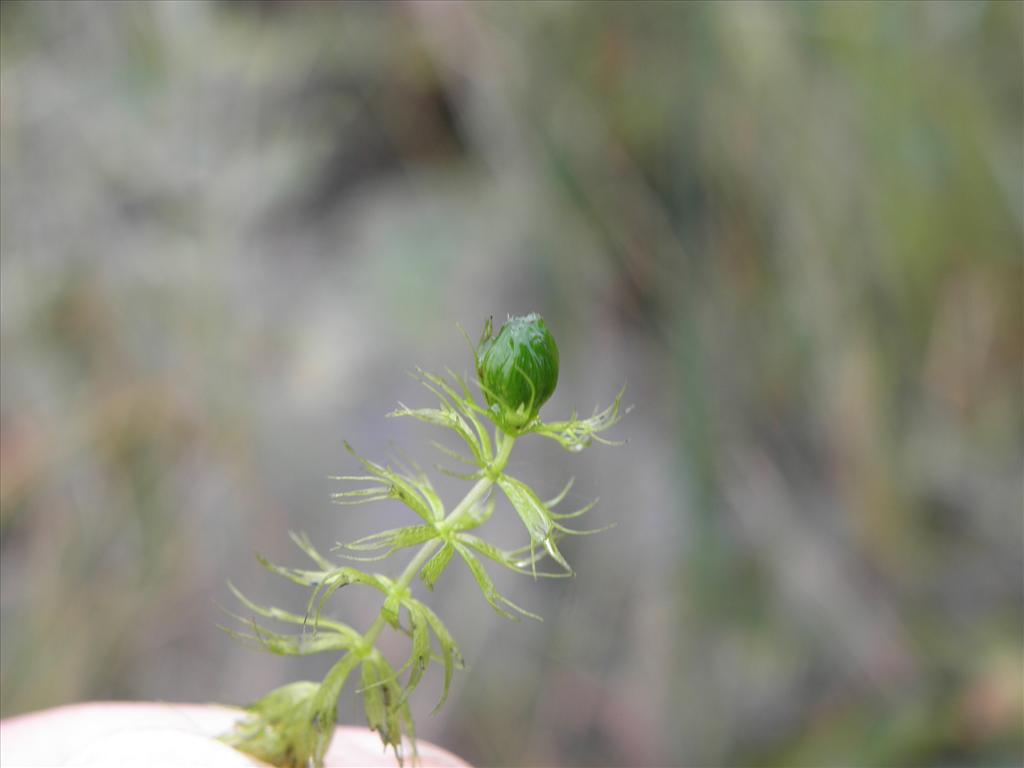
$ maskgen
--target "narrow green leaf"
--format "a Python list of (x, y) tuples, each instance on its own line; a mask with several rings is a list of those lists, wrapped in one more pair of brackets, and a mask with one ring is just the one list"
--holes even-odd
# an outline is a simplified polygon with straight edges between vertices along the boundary
[[(359, 455), (348, 442), (344, 442), (345, 448), (362, 464), (364, 468), (377, 478), (385, 481), (387, 485), (385, 498), (397, 499), (406, 505), (427, 523), (433, 522), (435, 518), (434, 513), (428, 501), (418, 486), (418, 481), (414, 479), (403, 475), (389, 468), (377, 464)], [(356, 494), (359, 492), (344, 492), (348, 494)], [(366, 489), (371, 492), (380, 489)], [(374, 499), (380, 498), (379, 494)]]
[(372, 551), (382, 549), (387, 549), (389, 554), (399, 549), (416, 546), (440, 535), (434, 525), (419, 525), (393, 529), (370, 535), (340, 546), (353, 551)]
[(330, 570), (336, 567), (330, 560), (320, 554), (315, 548), (307, 535), (303, 532), (298, 532), (290, 531), (289, 535), (293, 542), (319, 566), (324, 570)]
[(486, 415), (486, 411), (477, 404), (465, 382), (448, 368), (447, 373), (459, 383), (463, 391), (462, 395), (442, 377), (417, 368), (421, 383), (436, 395), (444, 403), (455, 407), (473, 425), (476, 432), (476, 439), (480, 446), (481, 464), (492, 455), (490, 440), (488, 435), (481, 425), (476, 414)]
[(420, 577), (428, 588), (432, 590), (436, 581), (445, 570), (454, 553), (454, 550), (450, 543), (445, 543), (441, 550), (432, 556), (424, 566), (420, 573)]
[(368, 659), (362, 663), (362, 670), (361, 691), (363, 696), (364, 710), (369, 728), (379, 733), (386, 744), (391, 743), (390, 736), (387, 726), (388, 717), (387, 706), (379, 668), (372, 660)]
[[(352, 650), (355, 646), (353, 639), (331, 631), (293, 635), (277, 633), (260, 626), (253, 619), (245, 622), (251, 627), (253, 634), (239, 632), (226, 627), (221, 627), (222, 630), (243, 643), (277, 655), (288, 656), (307, 656), (329, 651)], [(236, 618), (244, 621), (241, 616), (231, 614)]]
[[(308, 615), (300, 616), (277, 608), (262, 606), (250, 600), (229, 582), (228, 586), (239, 601), (247, 608), (257, 615), (277, 621), (305, 626), (308, 622)], [(346, 624), (332, 620), (318, 620), (317, 627), (338, 635), (344, 639), (347, 646), (355, 647), (361, 639), (361, 635)], [(262, 627), (258, 627), (252, 619), (242, 617), (226, 609), (222, 609), (226, 613), (246, 625), (251, 627), (260, 635), (273, 634)]]
[(394, 417), (409, 416), (433, 425), (451, 429), (455, 429), (459, 419), (459, 415), (450, 409), (432, 409), (428, 408), (412, 409), (399, 402), (399, 408), (387, 414), (388, 417)]
[(608, 445), (618, 445), (622, 443), (601, 438), (598, 434), (617, 424), (623, 414), (630, 412), (631, 407), (621, 409), (621, 400), (626, 390), (624, 385), (610, 406), (603, 411), (594, 413), (590, 418), (581, 420), (574, 415), (567, 421), (545, 423), (538, 421), (531, 425), (525, 430), (556, 441), (571, 452), (577, 452), (590, 445), (593, 440)]
[(435, 613), (420, 602), (419, 606), (421, 611), (438, 641), (440, 647), (444, 671), (443, 693), (440, 700), (434, 708), (434, 712), (440, 710), (448, 696), (451, 677), (455, 668), (464, 668), (465, 663), (460, 651), (453, 637)]
[(481, 463), (483, 459), (480, 446), (476, 438), (470, 431), (468, 426), (462, 417), (455, 411), (446, 405), (441, 409), (411, 409), (403, 405), (400, 409), (387, 414), (390, 417), (410, 416), (425, 423), (450, 429), (455, 432), (466, 444), (477, 459), (477, 463)]
[(432, 446), (457, 462), (469, 466), (479, 467), (477, 462), (467, 457), (437, 441), (431, 441)]
[(434, 489), (429, 477), (416, 462), (408, 462), (409, 466), (405, 467), (399, 464), (397, 468), (399, 474), (413, 484), (419, 494), (427, 503), (431, 511), (432, 520), (436, 522), (442, 520), (445, 516), (444, 504)]
[(563, 578), (571, 576), (572, 572), (544, 572), (529, 570), (519, 563), (513, 553), (502, 550), (471, 534), (457, 533), (458, 540), (486, 557), (508, 569), (518, 573), (549, 578)]
[(408, 734), (415, 756), (415, 734), (410, 711), (404, 699), (402, 690), (397, 681), (397, 673), (380, 653), (376, 652), (363, 660), (362, 689), (364, 700), (364, 708), (369, 728), (377, 731), (385, 747), (391, 746), (401, 765), (403, 761), (403, 733)]
[(314, 571), (290, 568), (276, 565), (261, 555), (257, 555), (257, 559), (264, 568), (299, 585), (318, 588), (333, 584), (340, 586), (352, 583), (358, 583), (381, 589), (379, 578), (350, 567), (335, 567), (330, 570), (322, 571)]
[(426, 617), (416, 601), (406, 601), (406, 605), (410, 618), (410, 625), (412, 633), (412, 653), (410, 659), (410, 672), (405, 691), (406, 697), (418, 686), (430, 662), (432, 646), (429, 633), (429, 626)]
[(574, 483), (574, 477), (570, 477), (570, 478), (562, 490), (553, 498), (545, 502), (545, 505), (549, 510), (559, 504), (566, 496)]
[[(555, 573), (536, 571), (536, 564), (549, 557), (546, 547), (538, 550), (535, 543), (531, 540), (528, 544), (505, 552), (510, 561), (519, 569), (536, 577), (570, 577), (574, 573), (570, 571), (563, 571)], [(562, 532), (556, 531), (552, 538), (556, 541)]]
[(485, 598), (495, 611), (504, 617), (513, 620), (518, 620), (517, 616), (506, 610), (504, 606), (508, 606), (523, 615), (541, 621), (541, 617), (522, 608), (498, 593), (486, 569), (466, 546), (458, 542), (453, 542), (453, 546), (469, 567)]
[(302, 569), (296, 569), (279, 566), (273, 563), (263, 555), (257, 554), (257, 560), (264, 568), (301, 586), (314, 587), (319, 585), (325, 577), (327, 572), (323, 571), (314, 571)]
[(441, 474), (461, 480), (470, 482), (474, 482), (484, 476), (482, 471), (478, 471), (470, 473), (461, 473), (447, 468), (439, 464), (434, 465)]
[(582, 516), (595, 507), (599, 499), (595, 499), (578, 510), (570, 513), (549, 513), (554, 520), (562, 520), (575, 518)]
[[(563, 567), (570, 576), (574, 573), (571, 567), (565, 559), (558, 548), (554, 536), (549, 536), (543, 543), (544, 547), (553, 560)], [(536, 577), (536, 572), (533, 573)]]
[(364, 503), (368, 503), (379, 500), (390, 498), (391, 489), (386, 486), (373, 486), (373, 487), (337, 492), (331, 494), (332, 499), (335, 499), (337, 504), (347, 504), (351, 505)]
[(389, 417), (409, 416), (429, 424), (446, 428), (456, 432), (473, 454), (478, 465), (485, 465), (488, 454), (485, 450), (485, 445), (470, 430), (463, 416), (466, 411), (457, 394), (440, 378), (418, 369), (417, 376), (423, 386), (430, 390), (439, 400), (441, 409), (411, 409), (400, 403), (400, 408), (388, 414)]
[(503, 474), (498, 478), (497, 483), (512, 504), (526, 527), (532, 542), (542, 545), (551, 557), (569, 573), (573, 571), (558, 549), (553, 536), (554, 526), (550, 513), (533, 491), (525, 483)]
[(426, 500), (431, 510), (433, 522), (438, 522), (444, 519), (446, 513), (443, 502), (433, 487), (429, 477), (421, 471), (416, 475), (417, 487), (421, 494)]
[(302, 625), (306, 624), (307, 620), (306, 616), (300, 616), (277, 608), (262, 606), (251, 601), (239, 590), (232, 583), (228, 582), (228, 587), (239, 601), (247, 608), (256, 614), (263, 617), (287, 623)]
[(616, 527), (618, 523), (614, 522), (598, 528), (590, 529), (576, 529), (567, 527), (554, 520), (553, 525), (562, 534), (574, 536), (586, 536), (604, 532)]
[[(326, 574), (324, 579), (311, 594), (307, 607), (307, 615), (313, 614), (314, 626), (319, 626), (322, 622), (321, 616), (323, 608), (329, 598), (341, 588), (350, 584), (356, 583), (371, 587), (386, 594), (387, 588), (380, 577), (362, 572), (353, 568), (337, 568)], [(315, 602), (316, 604), (315, 612), (312, 608)]]
[(456, 373), (448, 369), (448, 374), (456, 381), (462, 392), (460, 401), (463, 413), (472, 424), (482, 445), (484, 454), (488, 456), (492, 455), (489, 435), (476, 414), (489, 417), (487, 410), (477, 404), (468, 385), (464, 379)]
[(533, 541), (540, 543), (548, 538), (552, 530), (550, 514), (536, 495), (525, 483), (506, 475), (498, 477), (497, 483), (511, 503), (520, 517)]

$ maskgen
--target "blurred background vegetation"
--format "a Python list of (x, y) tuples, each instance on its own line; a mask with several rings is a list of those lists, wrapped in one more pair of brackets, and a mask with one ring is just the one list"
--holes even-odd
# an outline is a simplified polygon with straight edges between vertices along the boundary
[[(593, 524), (620, 523), (611, 533), (565, 544), (578, 578), (552, 584), (496, 574), (507, 594), (547, 621), (510, 625), (489, 611), (468, 576), (453, 569), (432, 599), (470, 661), (444, 713), (430, 718), (430, 694), (415, 697), (420, 733), (480, 765), (1020, 765), (1024, 759), (1023, 351), (1024, 344), (1022, 4), (1018, 3), (719, 3), (330, 4), (269, 2), (3, 3), (0, 30), (0, 214), (2, 630), (0, 714), (100, 698), (248, 702), (287, 680), (320, 678), (330, 659), (283, 660), (242, 649), (216, 629), (229, 577), (254, 597), (298, 608), (306, 595), (261, 573), (251, 554), (300, 563), (285, 531), (301, 528), (326, 547), (406, 519), (397, 508), (332, 508), (330, 475), (353, 469), (341, 439), (378, 459), (397, 447), (418, 455), (431, 430), (382, 418), (397, 402), (428, 403), (406, 370), (472, 367), (457, 321), (475, 335), (485, 317), (541, 311), (562, 347), (561, 387), (545, 412), (552, 418), (607, 403), (625, 380), (636, 408), (618, 430), (629, 445), (568, 456), (552, 445), (522, 445), (513, 467), (547, 492), (575, 473), (578, 498), (602, 497)], [(334, 603), (337, 614), (368, 625), (376, 606), (352, 593)], [(494, 535), (518, 544), (521, 528), (505, 509)], [(341, 718), (359, 723), (358, 706), (347, 696)]]

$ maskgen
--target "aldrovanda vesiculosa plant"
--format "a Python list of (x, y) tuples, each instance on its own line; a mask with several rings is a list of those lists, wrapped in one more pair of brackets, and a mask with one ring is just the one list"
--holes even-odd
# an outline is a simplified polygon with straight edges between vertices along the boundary
[[(358, 504), (390, 499), (400, 501), (420, 518), (417, 524), (378, 533), (334, 548), (351, 561), (381, 561), (403, 549), (419, 548), (397, 579), (334, 562), (321, 554), (304, 534), (290, 534), (314, 565), (308, 569), (280, 567), (260, 557), (263, 567), (310, 590), (304, 614), (254, 604), (232, 585), (231, 589), (252, 616), (233, 615), (250, 631), (228, 630), (232, 635), (278, 655), (306, 655), (331, 652), (342, 654), (321, 682), (295, 682), (276, 689), (249, 707), (248, 715), (222, 740), (267, 762), (287, 768), (320, 768), (333, 734), (338, 698), (348, 678), (358, 673), (367, 721), (402, 762), (407, 747), (415, 761), (415, 731), (408, 699), (433, 661), (443, 667), (443, 692), (435, 711), (446, 702), (453, 670), (464, 665), (456, 643), (437, 615), (411, 593), (417, 576), (431, 590), (456, 555), (467, 565), (488, 603), (504, 618), (537, 617), (499, 594), (481, 558), (521, 574), (556, 577), (573, 575), (557, 544), (564, 535), (596, 532), (570, 529), (563, 521), (584, 515), (597, 501), (567, 514), (552, 511), (567, 496), (572, 480), (553, 498), (544, 502), (528, 484), (505, 473), (511, 452), (518, 439), (530, 433), (554, 440), (573, 453), (596, 441), (612, 445), (599, 434), (619, 421), (622, 390), (608, 408), (588, 418), (544, 423), (538, 411), (556, 390), (560, 353), (541, 316), (534, 314), (509, 319), (495, 336), (490, 319), (473, 354), (483, 405), (475, 398), (465, 380), (448, 370), (448, 379), (418, 369), (417, 379), (438, 398), (438, 407), (414, 409), (402, 405), (388, 416), (407, 416), (455, 432), (467, 447), (468, 455), (434, 443), (444, 454), (469, 468), (465, 473), (448, 473), (472, 483), (467, 493), (449, 512), (424, 472), (418, 467), (396, 469), (364, 459), (345, 443), (366, 474), (336, 478), (359, 483), (361, 487), (335, 494), (338, 504)], [(381, 593), (380, 615), (364, 633), (324, 615), (324, 605), (341, 588), (356, 583)], [(526, 528), (529, 542), (516, 550), (503, 550), (474, 533), (490, 518), (495, 507), (494, 486), (501, 490)], [(397, 668), (375, 647), (379, 636), (387, 627), (409, 636), (412, 650), (407, 661)], [(298, 634), (282, 634), (258, 624), (256, 616), (300, 627)], [(545, 557), (557, 564), (558, 571), (537, 570)]]

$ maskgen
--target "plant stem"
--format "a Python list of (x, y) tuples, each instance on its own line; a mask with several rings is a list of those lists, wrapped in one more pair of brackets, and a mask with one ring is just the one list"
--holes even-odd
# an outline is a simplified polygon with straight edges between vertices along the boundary
[[(495, 441), (497, 451), (493, 459), (484, 470), (484, 477), (480, 478), (452, 511), (445, 517), (443, 524), (449, 527), (453, 526), (484, 497), (506, 466), (516, 438), (512, 436), (496, 430)], [(425, 543), (406, 567), (394, 585), (395, 589), (399, 591), (407, 588), (438, 547), (439, 541), (435, 538)], [(321, 693), (326, 701), (336, 700), (350, 668), (347, 656), (339, 660), (328, 673), (322, 684)], [(372, 647), (387, 623), (381, 613), (375, 620), (363, 637), (366, 647)]]
[[(454, 526), (466, 514), (484, 497), (506, 466), (516, 438), (496, 429), (495, 440), (497, 451), (493, 459), (485, 469), (484, 477), (480, 478), (452, 511), (445, 518), (442, 524), (448, 527)], [(411, 584), (416, 575), (434, 553), (440, 543), (437, 537), (425, 543), (416, 555), (409, 563), (394, 585), (396, 591), (404, 590)], [(380, 614), (364, 635), (364, 642), (369, 646), (373, 645), (386, 624), (383, 614)]]

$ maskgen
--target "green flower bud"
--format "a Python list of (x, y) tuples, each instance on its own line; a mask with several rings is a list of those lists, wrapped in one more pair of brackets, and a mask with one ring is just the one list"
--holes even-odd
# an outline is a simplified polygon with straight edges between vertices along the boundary
[(481, 341), (475, 352), (477, 373), (486, 401), (498, 415), (501, 423), (511, 428), (521, 427), (535, 420), (541, 407), (553, 394), (558, 381), (559, 355), (557, 346), (540, 315), (535, 313), (522, 317), (510, 318), (492, 338), (492, 321), (487, 321)]

